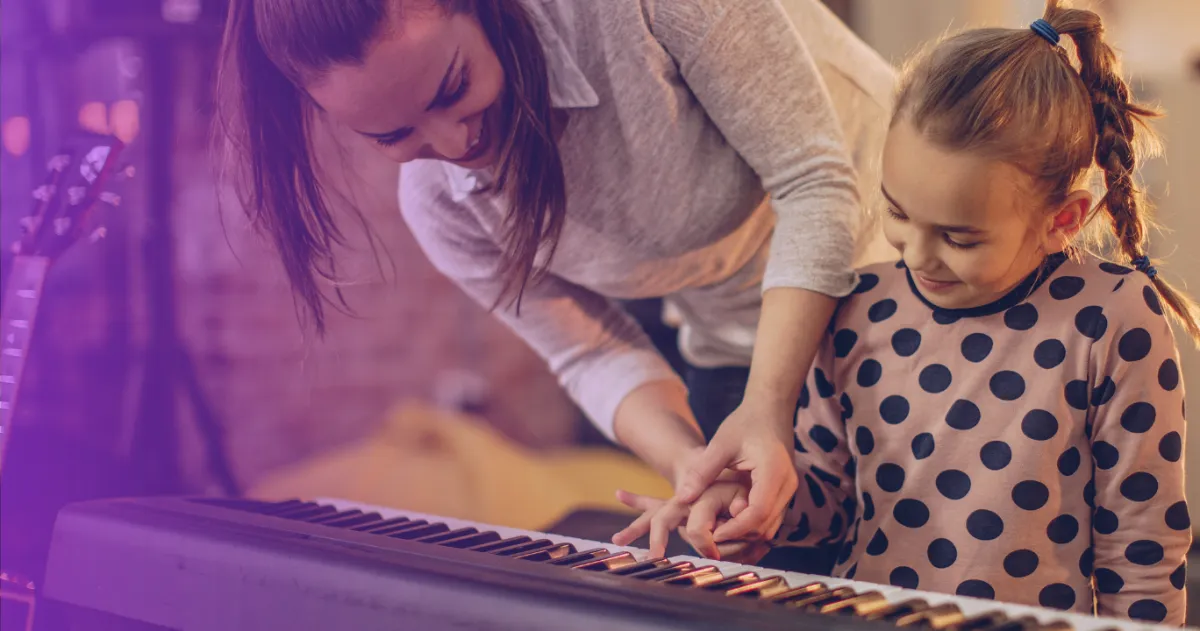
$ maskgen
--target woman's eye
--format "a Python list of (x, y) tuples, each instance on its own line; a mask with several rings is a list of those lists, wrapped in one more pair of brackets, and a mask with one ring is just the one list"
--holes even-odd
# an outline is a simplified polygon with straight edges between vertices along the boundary
[(945, 243), (953, 248), (958, 249), (969, 249), (978, 246), (979, 242), (971, 243), (964, 243), (956, 241), (947, 234), (943, 236)]

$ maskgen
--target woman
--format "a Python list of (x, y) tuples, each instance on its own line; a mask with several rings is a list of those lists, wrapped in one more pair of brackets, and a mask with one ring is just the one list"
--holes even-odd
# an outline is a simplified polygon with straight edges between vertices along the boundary
[[(538, 350), (591, 420), (676, 484), (680, 510), (728, 465), (753, 476), (750, 506), (718, 533), (729, 539), (770, 536), (797, 483), (792, 464), (792, 419), (802, 379), (836, 301), (856, 286), (851, 264), (860, 202), (851, 151), (858, 157), (865, 191), (878, 189), (866, 156), (879, 156), (892, 77), (890, 69), (814, 0), (607, 0), (235, 0), (231, 5), (219, 75), (221, 122), (241, 167), (245, 208), (273, 238), (298, 296), (320, 329), (324, 299), (318, 281), (333, 276), (332, 245), (340, 238), (315, 171), (308, 135), (317, 114), (354, 131), (403, 166), (400, 191), (403, 216), (432, 263)], [(613, 299), (663, 296), (681, 316), (681, 352), (697, 369), (688, 389)]]

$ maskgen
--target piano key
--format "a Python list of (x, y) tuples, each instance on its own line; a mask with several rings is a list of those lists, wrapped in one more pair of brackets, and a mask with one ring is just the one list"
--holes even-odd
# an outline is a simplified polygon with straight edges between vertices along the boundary
[(731, 589), (724, 593), (728, 596), (744, 596), (760, 598), (769, 598), (770, 596), (788, 591), (789, 588), (783, 577), (776, 575), (754, 581)]
[(449, 530), (449, 526), (442, 523), (431, 523), (424, 526), (413, 528), (403, 529), (387, 535), (389, 537), (398, 539), (411, 540), (419, 539), (430, 535), (445, 532)]
[(665, 577), (670, 578), (695, 569), (693, 563), (685, 561), (671, 564), (671, 565), (635, 573), (628, 576), (631, 578), (649, 581), (653, 581)]
[(398, 517), (381, 521), (371, 523), (361, 524), (350, 529), (357, 531), (374, 532), (390, 528), (411, 521), (405, 517)]
[(323, 522), (323, 525), (340, 528), (350, 528), (357, 525), (367, 523), (374, 523), (380, 521), (380, 515), (376, 513), (364, 513), (357, 515), (351, 515), (334, 520)]
[(620, 552), (619, 553), (600, 556), (591, 560), (586, 560), (571, 564), (564, 563), (560, 561), (554, 563), (558, 565), (565, 565), (577, 570), (598, 571), (606, 571), (612, 569), (633, 565), (636, 561), (631, 552)]
[(417, 538), (413, 540), (420, 543), (427, 543), (436, 544), (470, 535), (477, 534), (478, 530), (472, 527), (467, 527), (443, 532)]
[(704, 589), (714, 591), (724, 591), (759, 579), (758, 575), (753, 572), (745, 572), (727, 577), (720, 581), (710, 584), (704, 586)]
[[(512, 537), (489, 543), (468, 548), (468, 550), (489, 553), (531, 541), (529, 536), (522, 535), (520, 536)], [(498, 532), (496, 536), (502, 536)]]
[(885, 596), (878, 592), (866, 592), (836, 603), (831, 603), (823, 606), (819, 609), (819, 613), (828, 614), (843, 612), (848, 612), (857, 617), (864, 617), (874, 611), (886, 608), (890, 604)]
[(272, 516), (282, 518), (302, 521), (323, 515), (338, 512), (334, 506), (313, 504), (306, 506), (301, 506), (280, 512), (272, 513)]
[(656, 582), (671, 585), (677, 585), (700, 586), (721, 580), (722, 576), (717, 568), (713, 566), (705, 566), (680, 573), (653, 580), (652, 582)]
[(409, 521), (388, 527), (381, 526), (377, 529), (373, 529), (369, 531), (372, 534), (383, 536), (388, 536), (406, 531), (424, 527), (429, 525), (429, 522), (422, 520), (407, 520)]
[(586, 562), (599, 557), (610, 554), (607, 549), (599, 548), (591, 548), (554, 561), (550, 564), (557, 565), (570, 566), (577, 563)]
[(441, 546), (463, 549), (474, 548), (488, 543), (500, 541), (500, 535), (493, 532), (480, 532), (474, 535), (470, 535), (451, 540), (439, 542)]
[(664, 567), (670, 564), (670, 561), (664, 558), (656, 558), (639, 562), (632, 565), (622, 567), (610, 570), (611, 574), (626, 576), (640, 572)]
[(498, 556), (503, 556), (510, 557), (514, 555), (526, 552), (539, 550), (551, 547), (558, 544), (547, 539), (542, 539), (533, 541), (495, 550), (491, 553)]
[(523, 553), (512, 557), (513, 559), (524, 560), (534, 562), (551, 562), (575, 553), (574, 545), (569, 544), (558, 544), (550, 547)]
[(924, 609), (908, 615), (899, 617), (894, 621), (897, 627), (911, 627), (915, 626), (944, 629), (964, 619), (964, 614), (956, 605), (948, 604), (944, 604)]
[(336, 511), (332, 513), (315, 517), (316, 518), (305, 519), (311, 523), (315, 523), (326, 524), (331, 521), (335, 521), (347, 518), (359, 516), (363, 514), (361, 510), (352, 510), (350, 511)]
[(948, 631), (989, 631), (998, 625), (1007, 621), (1007, 617), (999, 610), (990, 612), (971, 617), (947, 627)]
[(923, 600), (913, 599), (913, 600), (898, 602), (891, 602), (885, 607), (863, 614), (863, 618), (870, 621), (879, 620), (892, 622), (903, 616), (918, 612), (929, 608), (928, 603)]
[(855, 595), (855, 590), (849, 587), (844, 586), (816, 592), (804, 597), (781, 602), (786, 607), (802, 609), (816, 609), (826, 604), (836, 602)]

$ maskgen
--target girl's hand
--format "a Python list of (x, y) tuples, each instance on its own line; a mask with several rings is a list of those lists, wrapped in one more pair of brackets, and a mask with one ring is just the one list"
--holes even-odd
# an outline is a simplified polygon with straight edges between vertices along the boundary
[(716, 529), (746, 508), (748, 489), (744, 481), (733, 477), (713, 483), (690, 507), (674, 499), (663, 500), (618, 490), (617, 498), (623, 503), (644, 513), (628, 527), (613, 536), (613, 544), (626, 545), (648, 533), (650, 534), (650, 557), (655, 558), (664, 557), (670, 530), (677, 529), (683, 539), (704, 557), (753, 564), (770, 550), (765, 541), (730, 541), (717, 544), (712, 536)]
[(798, 479), (793, 458), (793, 442), (791, 416), (795, 409), (779, 406), (769, 406), (745, 402), (724, 421), (707, 448), (686, 462), (676, 478), (676, 494), (672, 501), (673, 505), (685, 506), (697, 500), (727, 467), (749, 476), (750, 484), (746, 507), (714, 532), (715, 542), (738, 540), (764, 540), (771, 537), (781, 522), (782, 516), (798, 485)]

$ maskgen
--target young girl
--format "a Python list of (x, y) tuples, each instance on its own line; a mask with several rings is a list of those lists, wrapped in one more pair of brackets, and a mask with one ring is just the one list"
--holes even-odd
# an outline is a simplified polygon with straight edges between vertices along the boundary
[[(1166, 284), (1146, 254), (1146, 205), (1134, 190), (1135, 142), (1150, 111), (1132, 102), (1095, 13), (1062, 8), (1053, 0), (1030, 29), (981, 29), (948, 38), (917, 59), (903, 76), (883, 163), (883, 191), (889, 202), (885, 231), (903, 261), (866, 268), (854, 294), (842, 302), (807, 382), (796, 430), (801, 487), (777, 537), (797, 546), (841, 541), (834, 575), (896, 586), (1182, 625), (1185, 613), (1185, 557), (1191, 538), (1183, 475), (1184, 391), (1174, 341), (1164, 313), (1173, 314), (1194, 339), (1200, 331), (1193, 304)], [(1126, 267), (1081, 253), (1084, 227), (1109, 223)], [(1096, 203), (1085, 189), (1093, 161), (1103, 173), (1107, 191)], [(1073, 68), (1059, 37), (1074, 39), (1080, 68)], [(710, 497), (723, 496), (740, 508), (728, 484), (710, 489)], [(654, 527), (675, 527), (679, 520), (654, 520)], [(697, 503), (691, 521), (706, 522)]]

